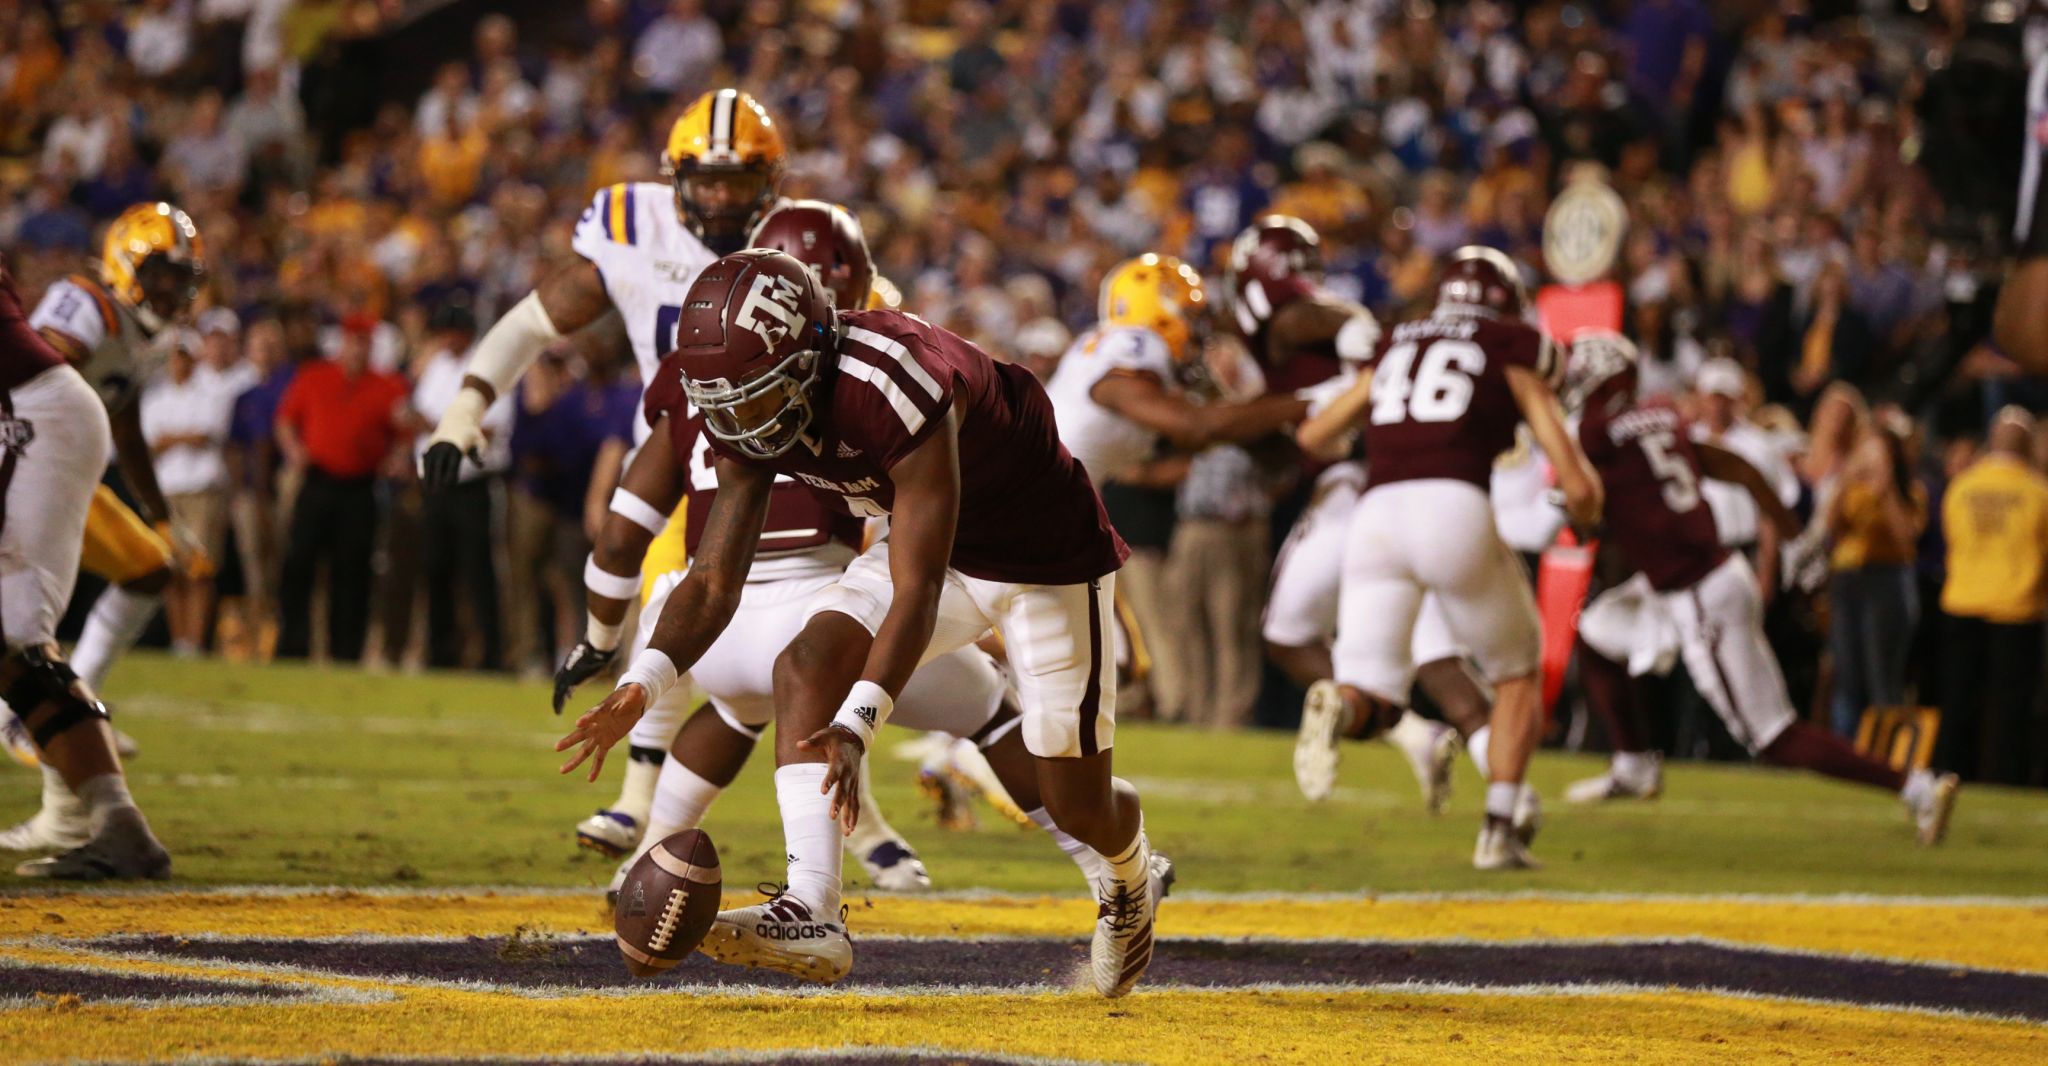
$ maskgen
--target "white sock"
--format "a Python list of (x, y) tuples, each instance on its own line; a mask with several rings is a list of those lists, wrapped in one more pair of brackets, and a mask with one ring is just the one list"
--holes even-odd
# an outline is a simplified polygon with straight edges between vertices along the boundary
[(41, 767), (43, 782), (41, 805), (43, 811), (56, 818), (73, 819), (86, 815), (87, 811), (84, 801), (67, 786), (59, 772), (45, 762)]
[(624, 778), (619, 795), (609, 807), (611, 811), (631, 817), (643, 826), (647, 824), (661, 771), (668, 760), (665, 749), (643, 749), (636, 746), (629, 751)]
[(115, 661), (135, 644), (161, 605), (161, 596), (134, 594), (118, 586), (108, 586), (96, 600), (85, 623), (71, 659), (73, 668), (95, 693), (100, 690)]
[(1518, 783), (1504, 782), (1490, 782), (1487, 788), (1485, 803), (1485, 813), (1490, 818), (1494, 817), (1509, 819), (1513, 817), (1517, 801), (1524, 786)]
[(1027, 812), (1027, 816), (1050, 836), (1056, 845), (1074, 861), (1091, 887), (1108, 875), (1102, 859), (1089, 847), (1058, 828), (1045, 808), (1040, 807)]
[(842, 876), (842, 844), (839, 823), (830, 814), (831, 797), (820, 792), (828, 768), (824, 763), (798, 763), (779, 767), (775, 773), (775, 785), (783, 823), (788, 861), (788, 894), (808, 906), (813, 916), (823, 921), (836, 921), (841, 898)]
[(1467, 752), (1482, 778), (1490, 777), (1488, 751), (1490, 740), (1490, 724), (1476, 729), (1466, 742)]
[(893, 841), (910, 851), (907, 841), (886, 821), (873, 797), (871, 786), (870, 760), (863, 758), (858, 778), (859, 817), (853, 833), (844, 839), (844, 846), (857, 857), (864, 858), (883, 843)]
[(691, 770), (676, 758), (669, 758), (660, 767), (647, 821), (647, 830), (642, 847), (646, 848), (675, 833), (699, 827), (707, 810), (722, 792), (722, 788)]
[(1430, 727), (1429, 721), (1412, 710), (1403, 710), (1397, 721), (1385, 734), (1387, 741), (1403, 751), (1425, 749), (1434, 738), (1434, 732)]
[(1126, 883), (1134, 883), (1149, 876), (1150, 849), (1141, 818), (1139, 830), (1131, 843), (1115, 855), (1095, 853), (1102, 866), (1102, 873), (1110, 880)]
[(104, 828), (107, 820), (113, 813), (125, 809), (133, 809), (135, 805), (122, 775), (118, 773), (104, 773), (84, 781), (76, 792), (89, 809), (91, 833), (96, 837)]
[(1638, 785), (1646, 785), (1655, 780), (1658, 774), (1659, 764), (1655, 754), (1648, 752), (1618, 752), (1612, 754), (1610, 772), (1615, 779)]
[[(1936, 779), (1932, 770), (1921, 768), (1910, 770), (1900, 793), (1901, 798), (1910, 805), (1917, 806), (1923, 798), (1930, 794)], [(46, 789), (46, 804), (48, 794)]]

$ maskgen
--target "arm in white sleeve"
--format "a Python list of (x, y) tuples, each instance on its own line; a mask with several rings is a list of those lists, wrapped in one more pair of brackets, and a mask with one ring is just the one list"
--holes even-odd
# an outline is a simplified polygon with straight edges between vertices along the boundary
[(550, 344), (562, 336), (535, 293), (530, 293), (487, 330), (465, 365), (465, 383), (455, 399), (446, 409), (430, 440), (434, 442), (449, 442), (466, 452), (483, 442), (482, 421), (490, 401), (466, 381), (470, 376), (488, 384), (496, 396), (504, 396)]

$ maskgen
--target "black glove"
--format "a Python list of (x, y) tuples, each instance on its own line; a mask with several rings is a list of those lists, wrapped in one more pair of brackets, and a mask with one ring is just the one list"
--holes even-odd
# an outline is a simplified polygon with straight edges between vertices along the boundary
[(421, 460), (421, 480), (427, 489), (438, 490), (450, 488), (459, 482), (463, 460), (466, 458), (481, 465), (481, 457), (473, 450), (465, 454), (455, 443), (448, 441), (438, 441), (429, 445)]
[(577, 686), (606, 669), (617, 655), (617, 650), (599, 650), (587, 640), (578, 642), (568, 653), (555, 674), (553, 702), (554, 714), (560, 715), (569, 696)]

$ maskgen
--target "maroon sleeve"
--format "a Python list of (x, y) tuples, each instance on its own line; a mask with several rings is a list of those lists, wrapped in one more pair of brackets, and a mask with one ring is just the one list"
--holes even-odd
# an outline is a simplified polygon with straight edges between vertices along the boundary
[(971, 362), (979, 353), (964, 340), (895, 311), (850, 315), (837, 367), (840, 380), (834, 392), (834, 421), (843, 437), (865, 451), (885, 468), (892, 467), (936, 432), (953, 400), (956, 363)]
[(686, 398), (682, 385), (682, 373), (673, 353), (661, 360), (645, 390), (642, 403), (644, 419), (650, 427), (655, 426), (663, 415), (678, 414), (686, 407)]
[(1485, 342), (1489, 351), (1497, 353), (1507, 365), (1520, 366), (1533, 371), (1555, 388), (1562, 363), (1555, 344), (1541, 330), (1518, 321), (1503, 321), (1492, 324), (1492, 336)]

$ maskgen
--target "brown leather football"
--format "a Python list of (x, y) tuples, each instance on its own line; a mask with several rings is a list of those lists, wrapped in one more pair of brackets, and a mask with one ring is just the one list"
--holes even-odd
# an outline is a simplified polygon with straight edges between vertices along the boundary
[(615, 903), (615, 936), (626, 967), (635, 977), (649, 977), (670, 969), (694, 952), (707, 934), (720, 908), (721, 880), (718, 856), (709, 835), (693, 828), (669, 836), (644, 853), (630, 868)]

